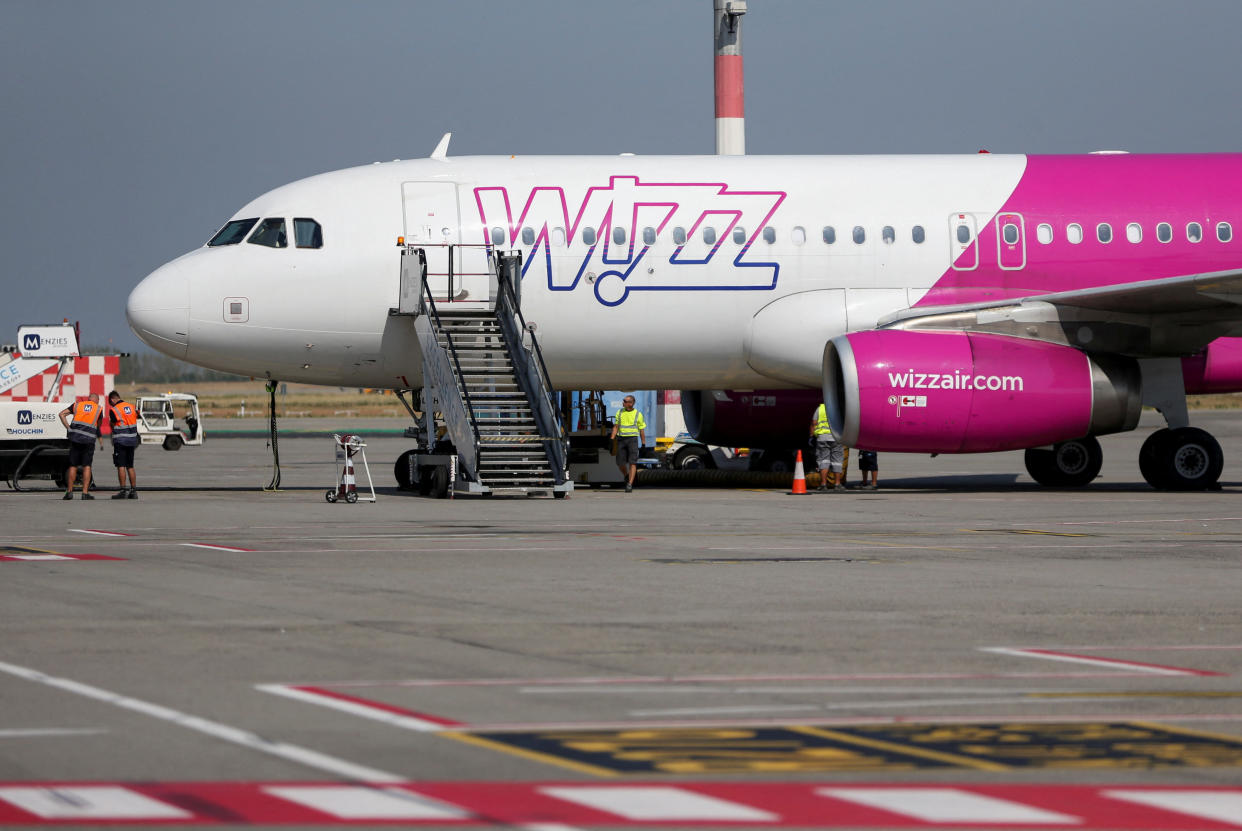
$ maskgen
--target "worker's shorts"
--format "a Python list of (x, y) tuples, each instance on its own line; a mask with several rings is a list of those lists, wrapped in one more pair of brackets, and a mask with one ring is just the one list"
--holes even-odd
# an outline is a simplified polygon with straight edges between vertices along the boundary
[(88, 443), (70, 441), (69, 446), (69, 467), (87, 467), (92, 465), (95, 446), (94, 440)]
[(878, 471), (878, 459), (876, 451), (861, 450), (859, 453), (859, 469), (862, 471)]
[(816, 436), (815, 448), (817, 465), (818, 470), (828, 470), (832, 472), (839, 473), (843, 471), (845, 447), (829, 435)]
[(617, 444), (616, 461), (618, 465), (636, 465), (639, 458), (639, 441), (637, 437), (618, 437)]
[(112, 458), (114, 466), (118, 468), (134, 468), (134, 463), (135, 447), (119, 445), (114, 444)]

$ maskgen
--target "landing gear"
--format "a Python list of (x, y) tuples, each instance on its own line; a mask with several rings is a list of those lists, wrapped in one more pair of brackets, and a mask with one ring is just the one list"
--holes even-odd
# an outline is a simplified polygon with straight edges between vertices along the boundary
[(413, 450), (407, 450), (400, 455), (394, 464), (394, 474), (398, 488), (402, 490), (411, 490), (415, 487), (411, 478), (410, 457), (416, 452)]
[(1098, 441), (1093, 436), (1057, 443), (1052, 449), (1032, 448), (1025, 450), (1025, 465), (1030, 476), (1041, 485), (1052, 487), (1081, 487), (1091, 482), (1097, 477), (1102, 466), (1103, 454)]
[(1150, 435), (1141, 448), (1139, 459), (1140, 470), (1145, 480), (1156, 489), (1186, 491), (1208, 489), (1216, 483), (1223, 468), (1223, 453), (1217, 440), (1204, 430), (1190, 427), (1161, 429)]

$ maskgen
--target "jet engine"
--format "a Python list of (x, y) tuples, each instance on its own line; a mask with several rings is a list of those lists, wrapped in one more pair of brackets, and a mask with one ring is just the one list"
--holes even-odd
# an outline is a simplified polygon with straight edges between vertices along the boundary
[(1188, 394), (1234, 392), (1242, 391), (1242, 338), (1224, 337), (1214, 341), (1199, 353), (1182, 359), (1185, 389)]
[(1141, 376), (1135, 360), (1108, 355), (1090, 355), (1069, 346), (1002, 335), (962, 332), (873, 330), (835, 337), (824, 346), (823, 392), (833, 432), (848, 445), (879, 451), (912, 452), (990, 452), (1042, 446), (1082, 437), (1131, 430), (1137, 425), (1141, 409)]
[(709, 390), (681, 391), (682, 409), (688, 431), (698, 440), (707, 444), (731, 447), (759, 447), (773, 449), (787, 449), (806, 446), (812, 414), (822, 399), (820, 389), (783, 389), (779, 390)]

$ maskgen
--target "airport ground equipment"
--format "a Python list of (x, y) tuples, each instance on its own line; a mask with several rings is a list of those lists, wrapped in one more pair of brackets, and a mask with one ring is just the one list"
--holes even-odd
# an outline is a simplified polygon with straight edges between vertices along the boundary
[[(354, 434), (333, 434), (337, 472), (337, 483), (335, 489), (329, 489), (325, 494), (326, 502), (336, 503), (339, 499), (351, 504), (361, 501), (374, 503), (377, 499), (365, 453), (366, 444), (362, 437)], [(361, 460), (371, 496), (360, 497), (356, 485), (355, 456)]]
[(0, 401), (0, 474), (13, 490), (22, 491), (21, 479), (38, 478), (51, 479), (60, 487), (64, 484), (68, 461), (69, 444), (64, 426), (58, 417), (65, 404), (58, 402), (14, 402)]
[[(204, 434), (197, 397), (190, 393), (170, 393), (160, 395), (140, 397), (135, 400), (139, 415), (138, 429), (142, 444), (161, 444), (165, 450), (175, 451), (184, 446), (202, 446), (204, 439)], [(178, 425), (177, 416), (178, 404), (185, 414), (182, 420), (185, 429)]]
[[(406, 433), (419, 440), (419, 448), (405, 452), (396, 464), (397, 484), (440, 496), (459, 493), (525, 495), (543, 493), (561, 497), (571, 492), (566, 437), (533, 326), (526, 323), (520, 308), (521, 253), (502, 254), (489, 246), (451, 245), (402, 245), (400, 301), (390, 315), (409, 317), (418, 337), (424, 369), (419, 413), (401, 398), (418, 425)], [(475, 297), (464, 287), (472, 277), (475, 285), (486, 285), (485, 297)], [(459, 263), (473, 263), (477, 273), (457, 269)], [(437, 272), (428, 269), (428, 250), (437, 262)]]

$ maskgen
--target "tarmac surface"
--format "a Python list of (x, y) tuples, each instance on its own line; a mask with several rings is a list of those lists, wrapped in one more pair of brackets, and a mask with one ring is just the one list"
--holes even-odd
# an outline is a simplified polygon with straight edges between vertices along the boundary
[(281, 439), (282, 491), (264, 492), (272, 461), (262, 437), (220, 438), (175, 453), (144, 446), (137, 457), (141, 498), (116, 502), (109, 452), (97, 452), (98, 499), (63, 503), (49, 482), (23, 493), (0, 491), (0, 786), (0, 823), (30, 821), (16, 806), (21, 783), (336, 782), (717, 783), (716, 795), (779, 783), (988, 786), (1090, 785), (1234, 787), (1242, 783), (1242, 412), (1205, 412), (1191, 419), (1218, 437), (1227, 456), (1221, 491), (1155, 493), (1138, 476), (1137, 447), (1158, 421), (1148, 413), (1139, 432), (1102, 438), (1106, 459), (1100, 480), (1083, 489), (1043, 489), (1028, 479), (1019, 453), (931, 458), (881, 453), (880, 491), (794, 497), (783, 488), (578, 489), (570, 499), (426, 499), (393, 488), (392, 460), (411, 444), (380, 421), (348, 425), (363, 436), (379, 502), (326, 504), (335, 474), (332, 443), (323, 437)]

